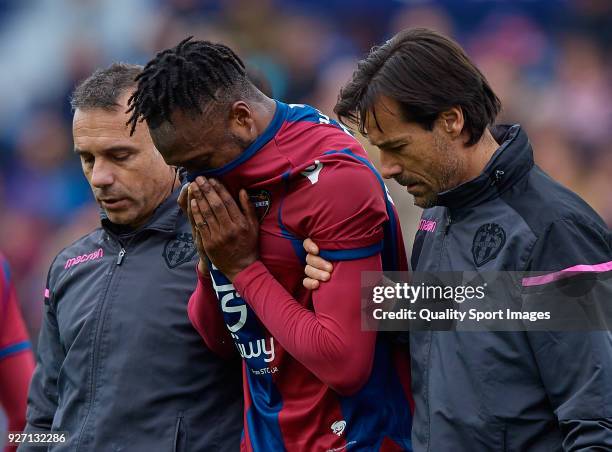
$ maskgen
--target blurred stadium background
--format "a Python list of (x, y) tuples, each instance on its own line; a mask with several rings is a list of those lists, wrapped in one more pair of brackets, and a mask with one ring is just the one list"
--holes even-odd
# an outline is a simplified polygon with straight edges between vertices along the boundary
[[(481, 68), (502, 100), (504, 109), (499, 122), (521, 122), (535, 146), (537, 162), (556, 179), (578, 192), (612, 225), (612, 83), (612, 0), (454, 0), (438, 1), (416, 0), (216, 0), (1, 0), (0, 5), (0, 175), (0, 248), (10, 260), (25, 318), (35, 343), (38, 332), (46, 271), (55, 253), (98, 224), (98, 211), (72, 148), (69, 94), (77, 82), (96, 69), (117, 60), (143, 64), (158, 51), (190, 35), (226, 43), (238, 51), (245, 61), (268, 78), (275, 98), (293, 103), (310, 103), (330, 116), (340, 86), (349, 79), (356, 62), (375, 44), (385, 40), (404, 27), (427, 26), (456, 38)], [(388, 183), (402, 215), (409, 250), (420, 213), (407, 194), (394, 182)], [(369, 149), (373, 160), (377, 160), (376, 151)]]

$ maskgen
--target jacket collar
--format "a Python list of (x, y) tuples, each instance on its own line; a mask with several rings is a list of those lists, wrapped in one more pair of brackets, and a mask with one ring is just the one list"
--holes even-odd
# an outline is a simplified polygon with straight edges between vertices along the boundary
[[(100, 215), (102, 227), (108, 232), (120, 237), (127, 236), (131, 236), (145, 230), (154, 230), (164, 232), (173, 232), (176, 228), (177, 222), (180, 212), (180, 208), (178, 205), (177, 200), (182, 188), (181, 184), (155, 209), (152, 216), (146, 224), (135, 230), (129, 229), (123, 226), (112, 223), (103, 209), (100, 209)], [(183, 185), (186, 181), (186, 175), (184, 171), (180, 169), (179, 176)]]
[(438, 195), (437, 205), (457, 209), (473, 207), (495, 198), (511, 187), (529, 171), (534, 166), (533, 152), (527, 136), (519, 124), (511, 125), (505, 125), (496, 126), (492, 130), (493, 135), (497, 142), (502, 144), (493, 155), (481, 174), (477, 177), (450, 190), (443, 192)]

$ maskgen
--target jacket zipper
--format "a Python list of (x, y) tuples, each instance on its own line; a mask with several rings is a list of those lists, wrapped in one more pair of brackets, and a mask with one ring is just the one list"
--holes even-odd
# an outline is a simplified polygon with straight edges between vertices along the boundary
[(116, 264), (117, 266), (121, 265), (125, 255), (126, 255), (126, 251), (125, 248), (122, 247), (118, 254), (117, 261), (116, 259)]
[(493, 186), (500, 183), (501, 180), (505, 173), (503, 170), (496, 170), (493, 176), (490, 186)]
[(450, 211), (448, 214), (446, 223), (444, 236), (446, 237), (450, 229), (452, 222), (452, 217), (450, 213)]
[(94, 341), (92, 345), (93, 350), (92, 352), (90, 372), (91, 372), (90, 397), (86, 415), (79, 434), (77, 445), (75, 450), (78, 451), (80, 447), (84, 431), (87, 425), (89, 416), (92, 408), (93, 402), (95, 398), (96, 376), (95, 370), (97, 366), (97, 358), (101, 332), (103, 328), (103, 320), (106, 313), (107, 301), (107, 296), (111, 285), (114, 279), (116, 266), (117, 267), (121, 265), (126, 254), (126, 250), (123, 244), (119, 241), (118, 241), (121, 247), (116, 260), (116, 265), (111, 267), (106, 286), (98, 310), (98, 315), (95, 327), (94, 337)]
[(450, 228), (452, 224), (452, 217), (450, 211), (449, 211), (447, 215), (446, 222), (444, 229), (442, 240), (437, 269), (440, 270), (440, 267), (443, 254), (445, 249), (446, 241)]
[(175, 428), (173, 446), (173, 452), (179, 452), (179, 447), (178, 449), (180, 438), (181, 429), (183, 418), (183, 414), (184, 413), (180, 412), (177, 418), (176, 425), (175, 423)]
[[(432, 349), (433, 335), (433, 331), (429, 330), (428, 335), (429, 341), (428, 345), (427, 368), (428, 368), (426, 376), (425, 400), (427, 417), (427, 425), (428, 429), (427, 434), (427, 451), (430, 452), (431, 428), (431, 422), (432, 414), (430, 408), (430, 404), (431, 392), (430, 394), (431, 383), (430, 379), (431, 377), (430, 366)], [(445, 249), (447, 237), (452, 223), (452, 217), (449, 209), (448, 210), (442, 238), (442, 243), (440, 249), (437, 269), (439, 272), (442, 259)]]

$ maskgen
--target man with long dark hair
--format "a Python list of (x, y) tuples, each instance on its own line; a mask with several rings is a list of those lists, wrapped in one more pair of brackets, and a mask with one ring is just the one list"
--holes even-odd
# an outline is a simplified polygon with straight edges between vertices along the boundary
[[(382, 175), (404, 185), (418, 206), (425, 208), (412, 251), (412, 269), (418, 273), (520, 271), (524, 306), (541, 302), (548, 292), (582, 293), (586, 284), (593, 305), (603, 308), (599, 314), (607, 312), (611, 297), (612, 237), (603, 220), (578, 196), (556, 182), (534, 164), (532, 147), (521, 125), (493, 126), (501, 104), (483, 75), (455, 42), (428, 29), (412, 29), (401, 32), (360, 61), (351, 81), (342, 89), (335, 110), (341, 120), (358, 127), (380, 151)], [(415, 406), (413, 444), (416, 451), (511, 451), (612, 450), (612, 334), (605, 330), (610, 317), (596, 319), (604, 325), (591, 331), (529, 331), (497, 332), (422, 331), (409, 333)], [(305, 286), (314, 289), (327, 280), (333, 280), (331, 263), (317, 258), (318, 248), (309, 240), (304, 245), (309, 255)], [(578, 313), (589, 310), (570, 297), (555, 296), (551, 316), (574, 303)]]

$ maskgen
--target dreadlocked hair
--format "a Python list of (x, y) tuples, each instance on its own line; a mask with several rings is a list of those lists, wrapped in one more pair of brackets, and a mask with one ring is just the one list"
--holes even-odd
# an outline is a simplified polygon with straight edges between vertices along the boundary
[(189, 112), (202, 114), (202, 102), (213, 100), (228, 100), (223, 97), (244, 85), (247, 81), (245, 66), (241, 59), (228, 47), (222, 44), (194, 40), (190, 37), (179, 43), (176, 47), (159, 52), (144, 68), (142, 72), (134, 79), (138, 83), (137, 88), (128, 101), (130, 117), (126, 125), (131, 126), (130, 134), (134, 133), (137, 122), (147, 121), (148, 127), (155, 128), (165, 122), (171, 122), (170, 115), (176, 108)]

